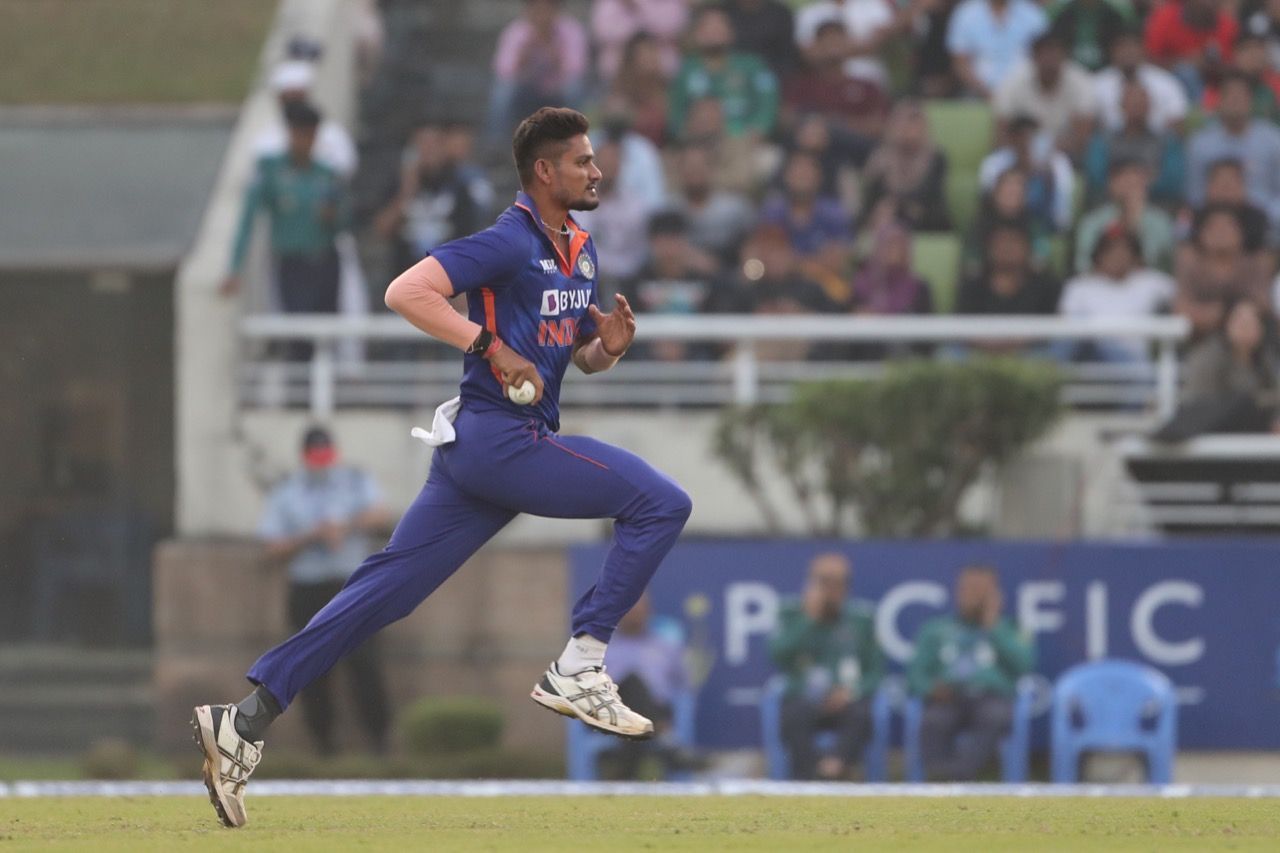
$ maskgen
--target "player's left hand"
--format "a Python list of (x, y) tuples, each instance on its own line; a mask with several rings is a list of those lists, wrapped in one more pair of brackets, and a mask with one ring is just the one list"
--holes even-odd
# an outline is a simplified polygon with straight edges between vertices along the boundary
[(635, 316), (626, 298), (618, 293), (615, 297), (616, 305), (614, 310), (608, 314), (601, 312), (596, 305), (589, 306), (588, 312), (597, 325), (597, 333), (606, 354), (616, 358), (624, 354), (634, 339), (636, 331), (636, 321)]

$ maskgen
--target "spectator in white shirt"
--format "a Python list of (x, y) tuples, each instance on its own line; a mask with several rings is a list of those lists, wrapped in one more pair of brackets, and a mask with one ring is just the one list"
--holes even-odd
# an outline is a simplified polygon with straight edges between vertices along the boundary
[(847, 76), (870, 80), (886, 87), (889, 81), (885, 66), (879, 55), (884, 44), (896, 31), (898, 23), (895, 11), (889, 0), (821, 0), (802, 6), (796, 14), (795, 25), (796, 42), (806, 57), (816, 38), (819, 27), (832, 20), (843, 24), (846, 35), (846, 59), (844, 69)]
[[(1059, 314), (1068, 317), (1091, 318), (1136, 318), (1153, 316), (1166, 311), (1173, 300), (1175, 289), (1173, 278), (1159, 271), (1142, 265), (1142, 248), (1137, 235), (1118, 224), (1103, 233), (1092, 251), (1092, 269), (1087, 273), (1072, 279), (1065, 285), (1059, 305)], [(1143, 340), (1093, 340), (1089, 345), (1098, 358), (1110, 362), (1142, 362), (1149, 356)]]
[(946, 42), (955, 70), (963, 88), (971, 94), (985, 98), (998, 88), (1005, 78), (1027, 54), (1027, 49), (1034, 38), (1048, 28), (1048, 20), (1040, 5), (1029, 0), (964, 0), (955, 10), (949, 21)]
[(1121, 129), (1126, 123), (1121, 103), (1126, 82), (1134, 78), (1147, 92), (1150, 102), (1148, 121), (1151, 131), (1158, 134), (1167, 131), (1181, 133), (1188, 110), (1188, 100), (1183, 86), (1171, 73), (1158, 66), (1148, 62), (1141, 33), (1135, 30), (1126, 30), (1114, 39), (1110, 48), (1111, 66), (1100, 71), (1093, 77), (1098, 106), (1098, 116), (1103, 128), (1112, 131)]
[[(288, 134), (284, 119), (284, 108), (290, 102), (308, 102), (315, 77), (314, 67), (310, 61), (291, 59), (277, 64), (268, 82), (278, 99), (280, 107), (269, 126), (262, 131), (254, 142), (255, 159), (283, 154), (288, 147)], [(339, 123), (325, 116), (318, 127), (312, 156), (315, 161), (331, 169), (344, 179), (350, 180), (358, 165), (358, 155), (350, 133)]]
[(1066, 48), (1060, 36), (1050, 31), (1038, 36), (1033, 43), (1029, 60), (1022, 62), (1007, 77), (994, 94), (994, 110), (1003, 130), (1008, 119), (1017, 114), (1031, 115), (1037, 119), (1042, 130), (1050, 135), (1060, 149), (1074, 157), (1080, 156), (1092, 131), (1096, 110), (1094, 86), (1089, 74), (1080, 65), (1068, 59)]
[(1055, 147), (1052, 137), (1039, 130), (1039, 123), (1032, 115), (1014, 115), (1009, 121), (1007, 132), (1008, 144), (989, 154), (980, 164), (979, 181), (984, 193), (992, 190), (1000, 176), (1006, 171), (1016, 166), (1028, 174), (1028, 204), (1031, 212), (1061, 233), (1070, 227), (1073, 213), (1075, 176), (1070, 159)]

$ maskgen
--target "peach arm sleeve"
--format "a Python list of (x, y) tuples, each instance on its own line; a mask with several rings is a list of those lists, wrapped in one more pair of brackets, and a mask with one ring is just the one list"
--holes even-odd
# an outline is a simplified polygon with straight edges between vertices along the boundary
[(436, 258), (428, 256), (395, 278), (388, 287), (385, 297), (386, 306), (396, 312), (417, 328), (437, 339), (466, 351), (482, 330), (481, 326), (458, 313), (447, 300), (454, 295), (454, 288), (446, 271)]

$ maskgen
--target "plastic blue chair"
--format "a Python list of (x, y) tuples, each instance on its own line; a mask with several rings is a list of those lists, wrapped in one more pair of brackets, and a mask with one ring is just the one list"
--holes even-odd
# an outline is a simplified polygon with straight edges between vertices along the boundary
[[(1021, 783), (1027, 780), (1029, 773), (1030, 743), (1030, 732), (1035, 693), (1035, 679), (1023, 676), (1017, 683), (1010, 732), (1000, 744), (1001, 775), (1005, 783)], [(924, 710), (924, 702), (920, 697), (908, 696), (903, 703), (904, 733), (903, 737), (904, 759), (906, 781), (917, 783), (925, 781), (925, 771), (921, 745), (921, 727)]]
[[(769, 779), (783, 781), (791, 779), (790, 757), (781, 736), (781, 706), (786, 683), (786, 678), (780, 675), (770, 679), (763, 688), (760, 703), (762, 741)], [(893, 706), (893, 687), (886, 678), (872, 699), (872, 733), (863, 755), (864, 774), (867, 782), (883, 782), (887, 780), (887, 771), (891, 717)], [(835, 736), (833, 732), (819, 732), (814, 739), (819, 750), (827, 751), (834, 748)]]
[(1163, 674), (1147, 666), (1125, 660), (1102, 660), (1075, 666), (1062, 674), (1054, 688), (1051, 721), (1052, 754), (1051, 773), (1053, 783), (1077, 782), (1080, 755), (1085, 752), (1135, 752), (1143, 755), (1147, 763), (1148, 781), (1154, 784), (1171, 783), (1177, 736), (1177, 702), (1171, 683)]
[[(593, 781), (598, 779), (598, 758), (601, 753), (620, 744), (619, 738), (592, 729), (577, 719), (570, 719), (566, 721), (567, 741), (567, 767), (569, 779), (575, 781)], [(695, 744), (696, 698), (692, 692), (680, 692), (673, 697), (672, 708), (672, 719), (674, 738), (679, 745), (690, 747)], [(671, 772), (668, 778), (674, 781), (687, 781), (692, 777), (688, 771)]]

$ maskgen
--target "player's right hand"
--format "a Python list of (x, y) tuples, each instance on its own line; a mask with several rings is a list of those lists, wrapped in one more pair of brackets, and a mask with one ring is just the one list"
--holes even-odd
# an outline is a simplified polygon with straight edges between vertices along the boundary
[(504, 386), (520, 388), (526, 380), (532, 382), (535, 388), (535, 395), (531, 405), (535, 405), (542, 399), (544, 387), (543, 382), (534, 365), (514, 351), (510, 346), (503, 346), (500, 350), (489, 358), (490, 363), (501, 375)]

